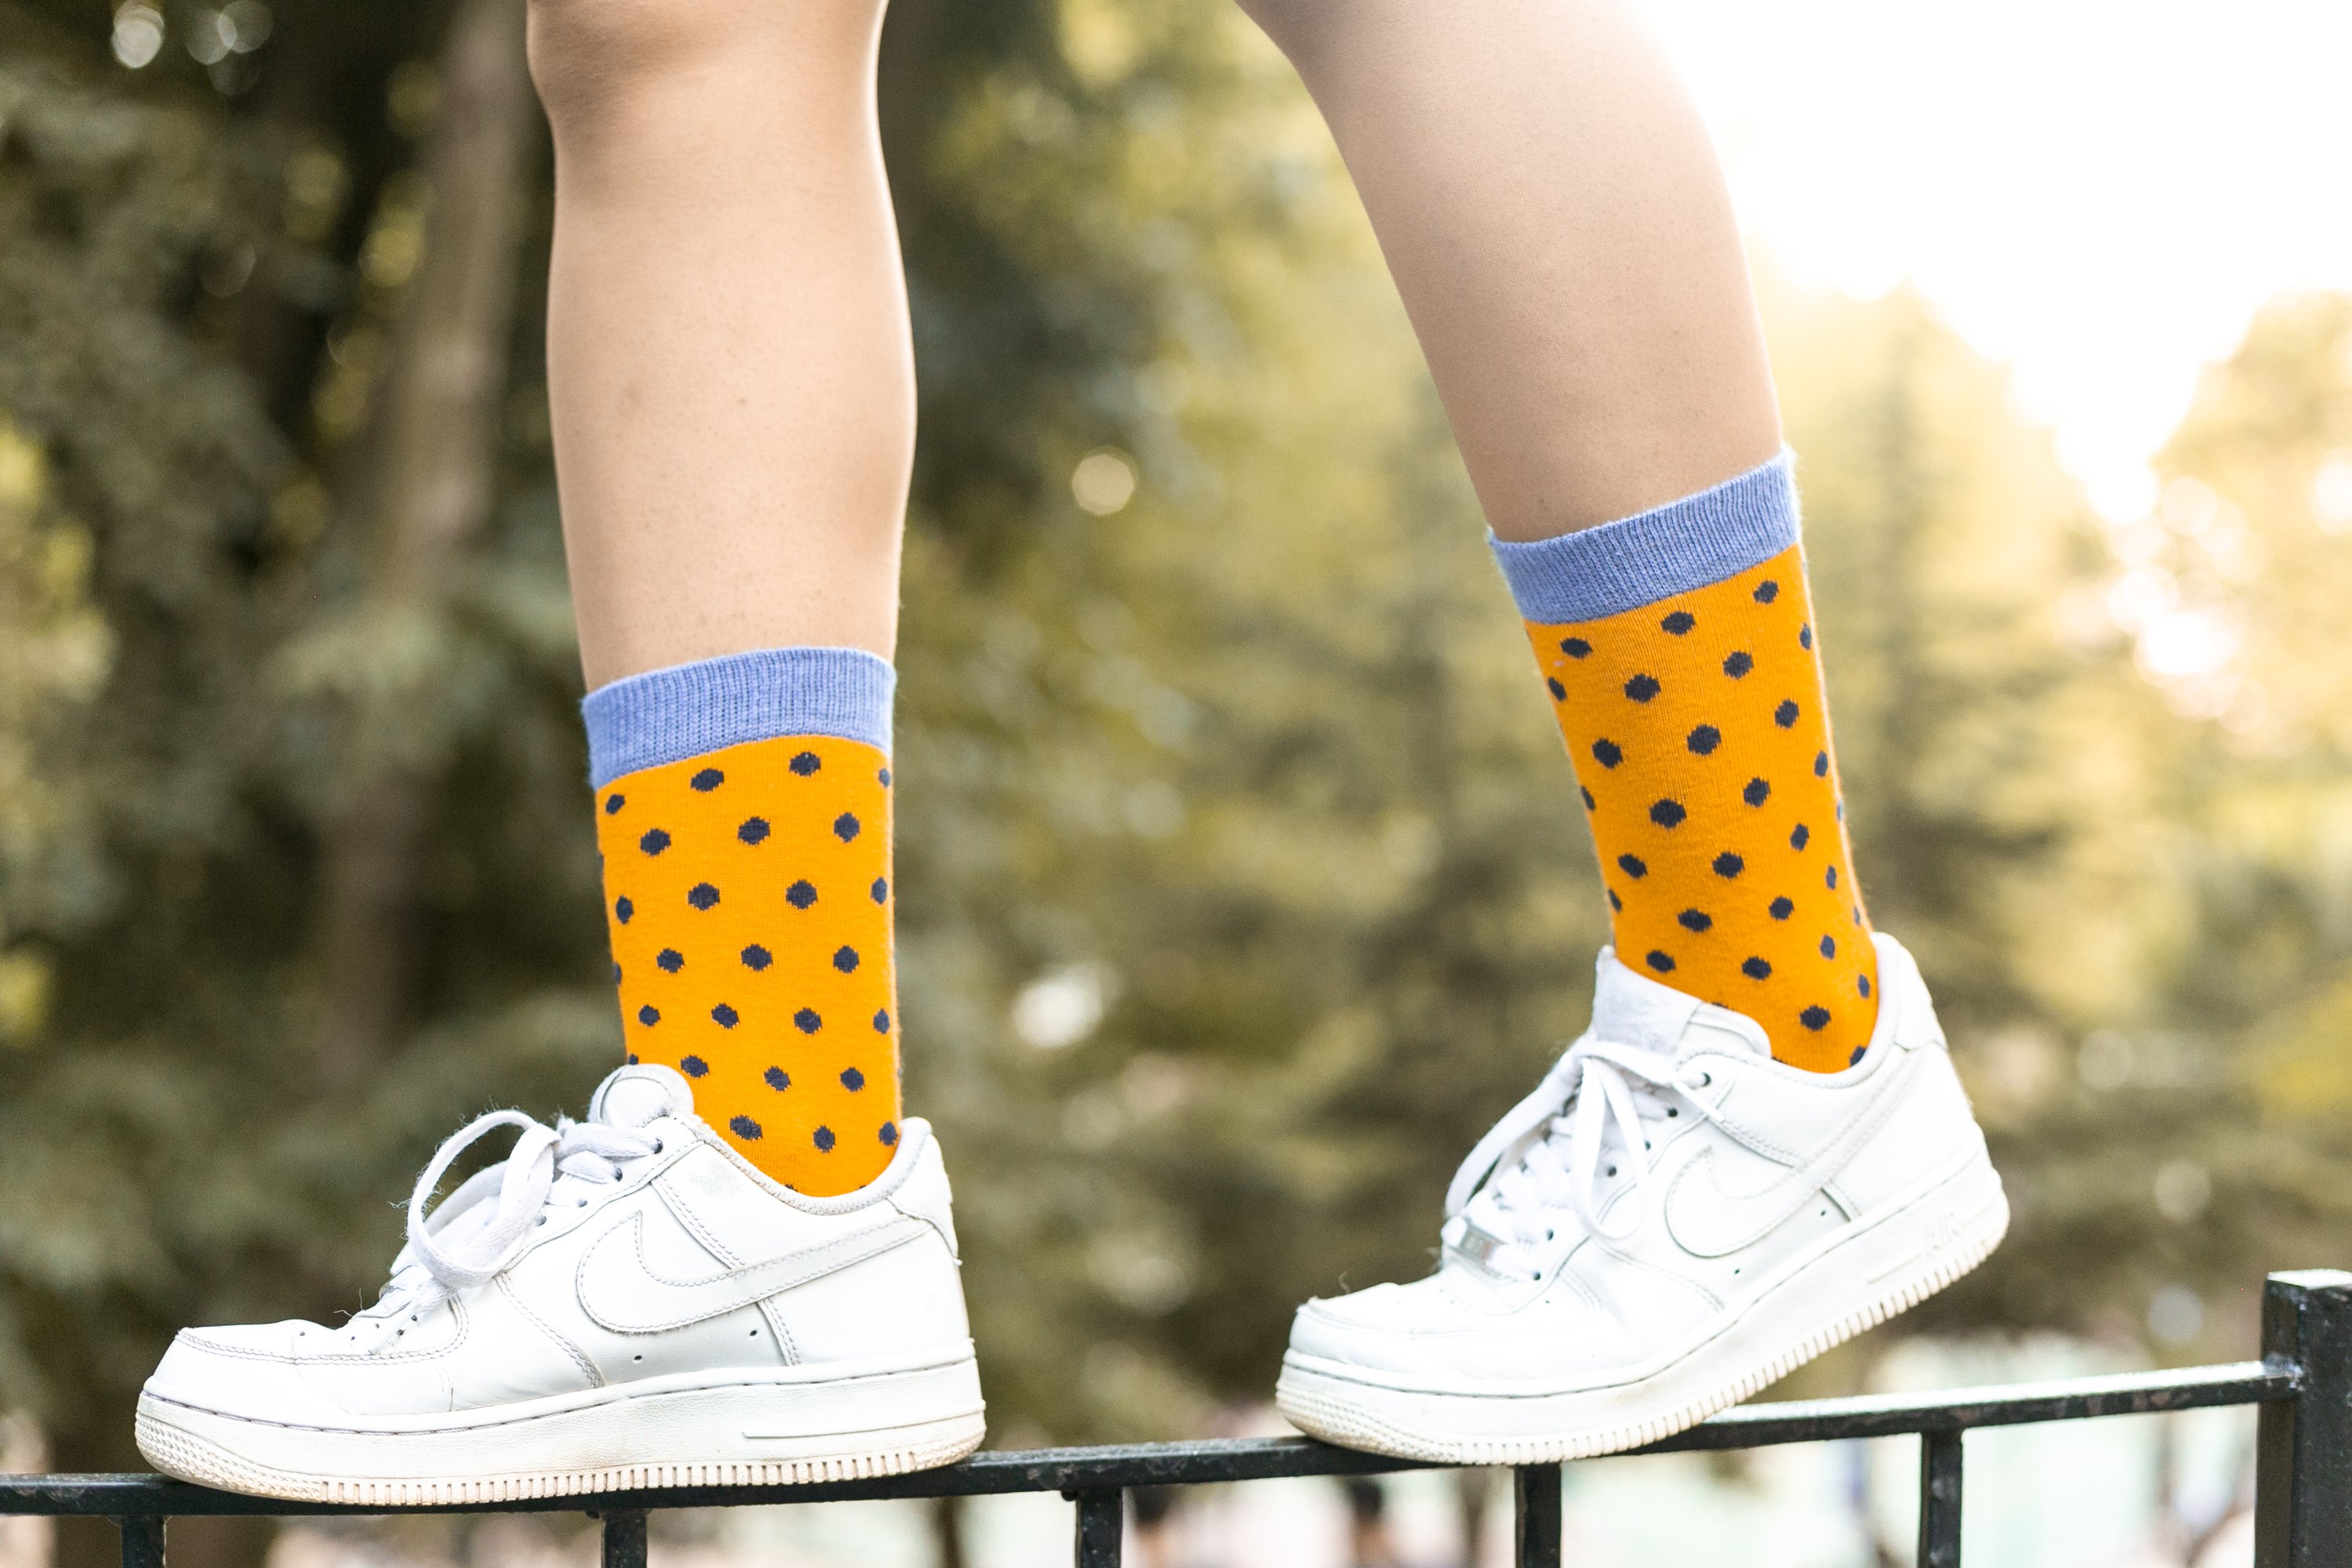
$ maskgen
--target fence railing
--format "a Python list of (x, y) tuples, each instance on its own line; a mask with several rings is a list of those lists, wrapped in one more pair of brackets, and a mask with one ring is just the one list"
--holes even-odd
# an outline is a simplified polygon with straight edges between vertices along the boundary
[[(1960, 1562), (1964, 1436), (1972, 1428), (2242, 1405), (2259, 1405), (2255, 1497), (2256, 1568), (2352, 1568), (2352, 1272), (2274, 1273), (2266, 1281), (2258, 1362), (1921, 1394), (1769, 1403), (1738, 1407), (1637, 1453), (1737, 1449), (1795, 1443), (1916, 1435), (1921, 1438), (1918, 1568), (1957, 1568)], [(164, 1568), (165, 1521), (174, 1516), (253, 1514), (290, 1517), (425, 1512), (586, 1512), (603, 1521), (603, 1568), (646, 1568), (647, 1516), (653, 1510), (1056, 1491), (1075, 1501), (1076, 1568), (1114, 1568), (1120, 1563), (1128, 1489), (1309, 1476), (1353, 1476), (1439, 1468), (1341, 1449), (1300, 1437), (983, 1452), (954, 1466), (902, 1476), (799, 1486), (676, 1488), (503, 1502), (404, 1507), (291, 1503), (214, 1490), (147, 1474), (0, 1476), (0, 1513), (111, 1519), (121, 1530), (123, 1568)], [(1515, 1469), (1515, 1547), (1518, 1568), (1562, 1568), (1561, 1466), (1549, 1463)]]

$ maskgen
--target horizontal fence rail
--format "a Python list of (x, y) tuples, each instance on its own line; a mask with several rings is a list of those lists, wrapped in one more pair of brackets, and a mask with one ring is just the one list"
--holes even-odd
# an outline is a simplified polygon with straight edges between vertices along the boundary
[[(2352, 1272), (2310, 1271), (2271, 1275), (2263, 1301), (2262, 1360), (2230, 1364), (1928, 1394), (1768, 1403), (1738, 1407), (1633, 1454), (1738, 1449), (1797, 1443), (1916, 1436), (1922, 1439), (1918, 1568), (1959, 1568), (1964, 1434), (1975, 1428), (2248, 1405), (2260, 1406), (2255, 1508), (2257, 1568), (2352, 1568)], [(673, 1488), (494, 1502), (383, 1506), (291, 1502), (225, 1492), (148, 1474), (0, 1476), (0, 1514), (105, 1517), (121, 1527), (123, 1568), (164, 1568), (164, 1520), (194, 1515), (370, 1516), (397, 1513), (591, 1512), (604, 1521), (604, 1568), (646, 1568), (647, 1512), (673, 1509), (1056, 1491), (1075, 1501), (1076, 1568), (1115, 1568), (1120, 1560), (1128, 1489), (1302, 1477), (1373, 1475), (1444, 1467), (1361, 1453), (1297, 1436), (983, 1452), (956, 1465), (899, 1476), (799, 1485)], [(1521, 1568), (1561, 1568), (1561, 1465), (1515, 1468), (1515, 1559)]]

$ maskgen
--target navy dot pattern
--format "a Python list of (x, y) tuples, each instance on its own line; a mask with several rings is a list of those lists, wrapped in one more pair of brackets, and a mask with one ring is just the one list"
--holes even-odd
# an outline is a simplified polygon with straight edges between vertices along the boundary
[(803, 736), (749, 743), (631, 774), (599, 795), (598, 826), (608, 892), (609, 929), (629, 1055), (677, 1066), (692, 1080), (697, 1110), (753, 1163), (779, 1183), (813, 1196), (853, 1192), (877, 1176), (892, 1158), (899, 1114), (890, 896), (888, 767), (876, 748), (834, 738)]
[(1770, 1037), (1777, 1058), (1814, 1071), (1842, 1071), (1875, 1024), (1875, 955), (1856, 895), (1832, 751), (1814, 624), (1801, 552), (1794, 548), (1723, 582), (1599, 621), (1528, 626), (1571, 760), (1601, 861), (1616, 950), (1640, 971), (1753, 1017)]

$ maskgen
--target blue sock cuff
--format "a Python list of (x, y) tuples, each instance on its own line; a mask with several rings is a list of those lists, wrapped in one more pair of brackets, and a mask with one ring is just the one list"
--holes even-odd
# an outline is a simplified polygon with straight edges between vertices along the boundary
[(888, 752), (896, 673), (890, 662), (857, 647), (801, 647), (747, 651), (627, 677), (591, 691), (581, 705), (589, 740), (591, 786), (598, 788), (625, 774), (741, 743), (785, 736), (823, 735), (865, 742)]
[(1800, 512), (1788, 451), (1723, 484), (1623, 520), (1534, 542), (1489, 541), (1523, 619), (1541, 625), (1597, 620), (1725, 580), (1776, 556), (1798, 542)]

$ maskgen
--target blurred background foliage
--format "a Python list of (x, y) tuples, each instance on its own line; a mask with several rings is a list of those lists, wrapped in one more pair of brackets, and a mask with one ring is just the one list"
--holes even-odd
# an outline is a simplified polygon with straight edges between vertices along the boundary
[[(1433, 396), (1345, 175), (1288, 68), (1219, 0), (898, 0), (880, 89), (918, 321), (924, 426), (908, 550), (899, 754), (908, 1098), (951, 1149), (997, 1441), (1197, 1432), (1265, 1391), (1297, 1299), (1423, 1269), (1445, 1174), (1580, 1023), (1604, 917), (1559, 746)], [(40, 1420), (58, 1469), (131, 1466), (130, 1399), (177, 1325), (355, 1308), (398, 1243), (396, 1202), (435, 1139), (487, 1104), (576, 1110), (619, 1049), (604, 967), (538, 332), (551, 173), (520, 56), (520, 0), (398, 5), (313, 0), (0, 0), (0, 1397)], [(2173, 1359), (2245, 1354), (2261, 1271), (2340, 1259), (2352, 1196), (2352, 299), (2283, 300), (2210, 376), (2164, 457), (2161, 509), (2121, 529), (2095, 520), (2004, 384), (1915, 297), (1815, 298), (1771, 281), (1764, 301), (1796, 451), (1860, 868), (1875, 918), (1922, 957), (2018, 1203), (2013, 1239), (1979, 1275), (1891, 1330), (2063, 1328)], [(1851, 1384), (1869, 1344), (1806, 1375)]]

